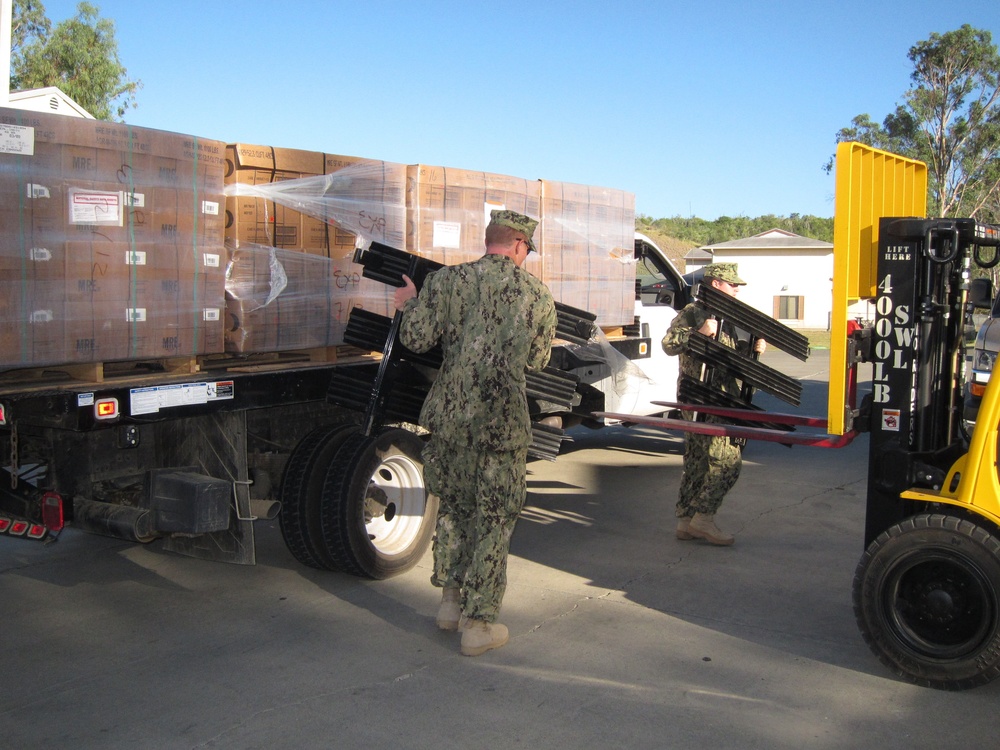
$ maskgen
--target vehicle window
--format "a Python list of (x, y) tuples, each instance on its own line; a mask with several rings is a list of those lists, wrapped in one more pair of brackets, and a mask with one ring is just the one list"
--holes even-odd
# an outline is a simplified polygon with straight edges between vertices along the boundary
[(652, 261), (648, 256), (643, 256), (639, 261), (636, 268), (636, 277), (641, 281), (643, 286), (665, 280), (666, 276), (662, 272)]

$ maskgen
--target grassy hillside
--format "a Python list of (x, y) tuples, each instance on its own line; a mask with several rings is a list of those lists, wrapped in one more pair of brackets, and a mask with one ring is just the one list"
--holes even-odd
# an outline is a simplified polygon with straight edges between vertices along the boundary
[(694, 241), (677, 239), (653, 227), (637, 225), (636, 229), (647, 236), (661, 248), (668, 257), (682, 273), (686, 272), (685, 267), (684, 256), (691, 250), (699, 246)]

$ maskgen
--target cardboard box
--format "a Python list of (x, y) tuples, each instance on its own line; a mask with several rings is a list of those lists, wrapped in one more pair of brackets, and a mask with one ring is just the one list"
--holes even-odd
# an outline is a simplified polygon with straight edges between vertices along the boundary
[[(272, 201), (253, 196), (232, 196), (226, 199), (225, 227), (227, 239), (288, 249), (325, 251), (328, 246), (324, 222)], [(237, 143), (226, 146), (226, 184), (268, 185), (280, 181), (323, 175), (325, 170), (325, 153)]]

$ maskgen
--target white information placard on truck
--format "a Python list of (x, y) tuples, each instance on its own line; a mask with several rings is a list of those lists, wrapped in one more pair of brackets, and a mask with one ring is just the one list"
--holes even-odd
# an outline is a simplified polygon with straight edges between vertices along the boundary
[(130, 415), (134, 415), (156, 413), (165, 408), (202, 404), (217, 400), (232, 399), (234, 394), (234, 381), (205, 382), (162, 385), (130, 389)]

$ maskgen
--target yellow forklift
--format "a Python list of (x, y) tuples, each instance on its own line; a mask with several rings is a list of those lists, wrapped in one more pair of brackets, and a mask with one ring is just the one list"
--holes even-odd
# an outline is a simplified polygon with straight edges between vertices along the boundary
[[(863, 432), (870, 442), (864, 552), (857, 566), (853, 587), (854, 610), (863, 638), (880, 660), (901, 677), (918, 684), (939, 689), (965, 689), (984, 684), (1000, 675), (1000, 482), (998, 478), (998, 425), (1000, 421), (1000, 381), (989, 381), (972, 434), (962, 420), (965, 355), (964, 325), (973, 266), (988, 268), (1000, 262), (1000, 227), (966, 219), (926, 219), (927, 172), (924, 164), (856, 143), (843, 143), (837, 151), (832, 335), (828, 414), (826, 419), (764, 412), (752, 405), (752, 393), (757, 388), (797, 405), (797, 390), (762, 364), (700, 342), (705, 370), (720, 366), (744, 381), (743, 399), (725, 399), (694, 383), (679, 383), (679, 400), (663, 406), (725, 417), (731, 424), (604, 414), (636, 424), (801, 445), (841, 447)], [(771, 320), (764, 331), (757, 319), (760, 314), (742, 303), (718, 308), (712, 294), (696, 290), (695, 298), (718, 317), (804, 360), (796, 333)], [(874, 307), (874, 320), (863, 328), (849, 318), (850, 304), (868, 299)], [(864, 361), (871, 366), (871, 392), (857, 403), (857, 366)], [(826, 434), (801, 434), (799, 427), (822, 428)]]

